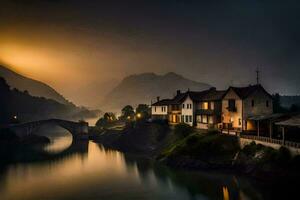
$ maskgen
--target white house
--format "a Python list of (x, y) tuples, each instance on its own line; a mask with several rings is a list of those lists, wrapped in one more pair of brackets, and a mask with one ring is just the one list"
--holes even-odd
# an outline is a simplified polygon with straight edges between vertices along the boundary
[(190, 96), (188, 95), (187, 95), (181, 106), (181, 122), (188, 124), (191, 126), (193, 126), (194, 122), (194, 103)]
[(169, 104), (171, 100), (167, 99), (159, 100), (159, 97), (157, 102), (152, 104), (151, 109), (152, 120), (153, 119), (160, 119), (167, 120), (168, 118), (168, 116)]

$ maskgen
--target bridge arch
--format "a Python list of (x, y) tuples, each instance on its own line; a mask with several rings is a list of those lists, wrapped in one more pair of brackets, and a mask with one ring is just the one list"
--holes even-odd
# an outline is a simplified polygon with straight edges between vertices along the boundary
[(35, 130), (43, 125), (50, 124), (54, 124), (59, 126), (67, 130), (72, 134), (74, 140), (75, 139), (88, 139), (88, 127), (89, 127), (87, 122), (79, 121), (81, 122), (75, 122), (66, 120), (58, 119), (46, 119), (48, 120), (43, 120), (25, 123), (13, 125), (9, 127), (17, 136), (22, 138), (27, 136), (33, 134)]

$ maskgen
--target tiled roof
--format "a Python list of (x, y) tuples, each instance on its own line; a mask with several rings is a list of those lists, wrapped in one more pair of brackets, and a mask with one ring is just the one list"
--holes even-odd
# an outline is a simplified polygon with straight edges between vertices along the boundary
[(154, 106), (160, 106), (172, 104), (171, 103), (172, 100), (170, 99), (163, 99), (159, 101), (152, 104)]
[(190, 97), (193, 101), (210, 101), (221, 100), (226, 92), (227, 91), (219, 91), (214, 88), (210, 88), (212, 89), (202, 91), (200, 92), (190, 92), (188, 93)]
[(184, 101), (187, 96), (187, 93), (189, 92), (184, 92), (186, 93), (180, 93), (175, 96), (171, 101), (171, 104), (180, 104)]
[(226, 92), (227, 91), (222, 91), (212, 90), (210, 91), (203, 96), (202, 100), (204, 101), (208, 101), (221, 100), (225, 94)]
[(164, 99), (153, 104), (151, 104), (155, 106), (166, 105), (173, 105), (180, 104), (189, 96), (192, 100), (197, 102), (202, 101), (208, 101), (221, 100), (226, 91), (218, 91), (213, 88), (210, 88), (212, 89), (197, 92), (195, 91), (189, 91), (182, 93), (177, 94), (173, 99)]
[(254, 92), (261, 89), (263, 91), (272, 98), (272, 96), (259, 84), (257, 85), (252, 85), (245, 87), (229, 87), (229, 89), (227, 90), (233, 89), (236, 93), (241, 99), (245, 99), (246, 98)]
[(279, 122), (275, 123), (276, 125), (285, 126), (297, 127), (300, 128), (300, 113), (299, 115), (293, 116), (290, 118), (284, 121)]

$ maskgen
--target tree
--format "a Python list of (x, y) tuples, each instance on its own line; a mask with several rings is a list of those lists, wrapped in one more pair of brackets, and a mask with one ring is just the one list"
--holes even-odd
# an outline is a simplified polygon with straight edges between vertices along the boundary
[(0, 124), (4, 124), (9, 123), (12, 116), (11, 111), (10, 113), (11, 108), (10, 104), (11, 102), (11, 98), (10, 100), (11, 95), (10, 86), (9, 86), (4, 78), (0, 77), (0, 114)]
[(295, 104), (292, 104), (290, 108), (290, 112), (299, 112), (300, 110), (299, 106)]
[(2, 94), (8, 93), (10, 90), (10, 86), (9, 86), (4, 78), (0, 77), (0, 89), (1, 93), (0, 93), (2, 97)]
[(138, 118), (147, 119), (150, 117), (150, 107), (148, 105), (144, 104), (139, 104), (137, 108), (136, 109), (136, 114)]
[(286, 109), (281, 106), (280, 97), (280, 96), (277, 92), (274, 96), (273, 94), (273, 109), (274, 113), (279, 113), (286, 112)]
[(110, 112), (106, 112), (103, 116), (104, 117), (102, 117), (96, 122), (96, 126), (100, 127), (104, 127), (108, 125), (110, 123), (116, 120), (116, 118), (115, 114)]
[(110, 112), (106, 112), (103, 117), (104, 117), (105, 120), (110, 121), (115, 121), (116, 119), (116, 117), (114, 113)]
[(130, 105), (126, 105), (122, 110), (122, 118), (125, 119), (133, 119), (135, 114), (133, 107)]

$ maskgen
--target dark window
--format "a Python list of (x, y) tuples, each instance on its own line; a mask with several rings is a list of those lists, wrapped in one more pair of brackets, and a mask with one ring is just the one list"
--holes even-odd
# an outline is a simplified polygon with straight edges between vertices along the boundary
[(186, 117), (185, 122), (188, 122), (188, 115), (187, 116), (186, 114), (185, 119)]
[(254, 107), (254, 100), (252, 100), (251, 103), (252, 107)]
[(243, 124), (241, 123), (241, 119), (239, 117), (238, 123), (239, 121), (239, 125)]
[(154, 108), (154, 109), (156, 113), (156, 105)]
[(184, 109), (185, 105), (186, 104), (182, 104), (182, 108)]
[(192, 116), (189, 116), (189, 121), (192, 122)]
[(235, 99), (229, 99), (228, 101), (228, 105), (229, 111), (235, 111), (236, 109), (235, 103)]
[(267, 99), (266, 103), (266, 107), (269, 107), (269, 101)]

